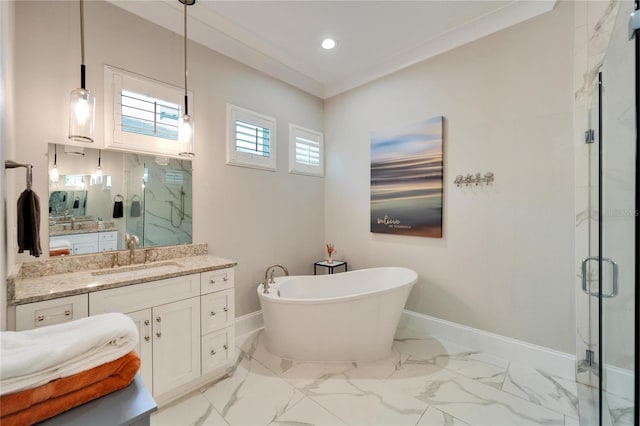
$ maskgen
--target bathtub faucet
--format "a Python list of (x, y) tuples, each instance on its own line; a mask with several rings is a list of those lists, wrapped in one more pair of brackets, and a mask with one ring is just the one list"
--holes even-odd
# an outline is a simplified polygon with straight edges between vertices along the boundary
[(262, 292), (267, 293), (269, 292), (269, 284), (275, 283), (273, 277), (275, 268), (281, 268), (284, 272), (286, 277), (287, 276), (289, 275), (288, 269), (283, 265), (279, 264), (275, 264), (268, 267), (265, 272), (265, 279), (263, 283), (264, 291)]

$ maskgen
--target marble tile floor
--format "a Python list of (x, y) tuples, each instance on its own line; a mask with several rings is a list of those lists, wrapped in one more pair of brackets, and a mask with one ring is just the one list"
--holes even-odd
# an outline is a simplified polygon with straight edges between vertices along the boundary
[[(457, 344), (433, 338), (398, 338), (394, 343), (392, 354), (386, 359), (373, 362), (343, 363), (313, 363), (282, 359), (268, 352), (265, 346), (263, 332), (259, 331), (236, 339), (238, 358), (229, 375), (164, 407), (151, 417), (152, 426), (177, 425), (473, 425), (507, 426), (524, 425), (579, 425), (577, 386), (575, 382), (557, 377), (486, 354), (474, 352)], [(622, 419), (627, 418), (621, 403), (618, 412)]]

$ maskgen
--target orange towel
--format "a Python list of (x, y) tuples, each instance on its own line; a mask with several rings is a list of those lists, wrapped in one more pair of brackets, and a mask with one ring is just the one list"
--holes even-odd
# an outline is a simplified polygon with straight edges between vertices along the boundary
[(55, 249), (50, 249), (49, 254), (50, 257), (57, 256), (63, 256), (70, 255), (71, 253), (69, 248), (57, 248)]
[(133, 351), (123, 357), (71, 376), (55, 380), (35, 388), (4, 395), (0, 399), (0, 422), (1, 426), (22, 425), (29, 425), (39, 422), (90, 401), (125, 387), (131, 383), (140, 366), (140, 357)]

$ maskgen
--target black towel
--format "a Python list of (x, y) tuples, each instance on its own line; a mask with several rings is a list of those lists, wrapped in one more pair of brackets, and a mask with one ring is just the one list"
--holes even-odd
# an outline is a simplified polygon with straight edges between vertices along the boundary
[(78, 209), (79, 207), (79, 202), (80, 202), (79, 198), (76, 198), (74, 201), (73, 205), (73, 209)]
[(113, 214), (113, 218), (122, 218), (123, 216), (123, 202), (121, 201), (115, 201), (114, 204)]
[(33, 190), (26, 189), (20, 196), (17, 203), (18, 217), (18, 244), (19, 248), (18, 252), (21, 253), (27, 249), (32, 256), (39, 257), (42, 253), (39, 233), (40, 217), (40, 207), (39, 198)]
[(140, 201), (136, 200), (135, 200), (131, 202), (131, 209), (130, 216), (133, 217), (140, 217), (141, 213), (141, 206)]

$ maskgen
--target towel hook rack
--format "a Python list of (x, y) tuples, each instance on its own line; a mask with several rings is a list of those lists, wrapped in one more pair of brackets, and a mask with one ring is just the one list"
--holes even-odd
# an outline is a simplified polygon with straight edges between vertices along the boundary
[(6, 160), (5, 163), (5, 169), (11, 169), (15, 168), (24, 167), (26, 168), (26, 185), (28, 190), (32, 190), (32, 173), (33, 165), (29, 164), (18, 163), (11, 160)]

